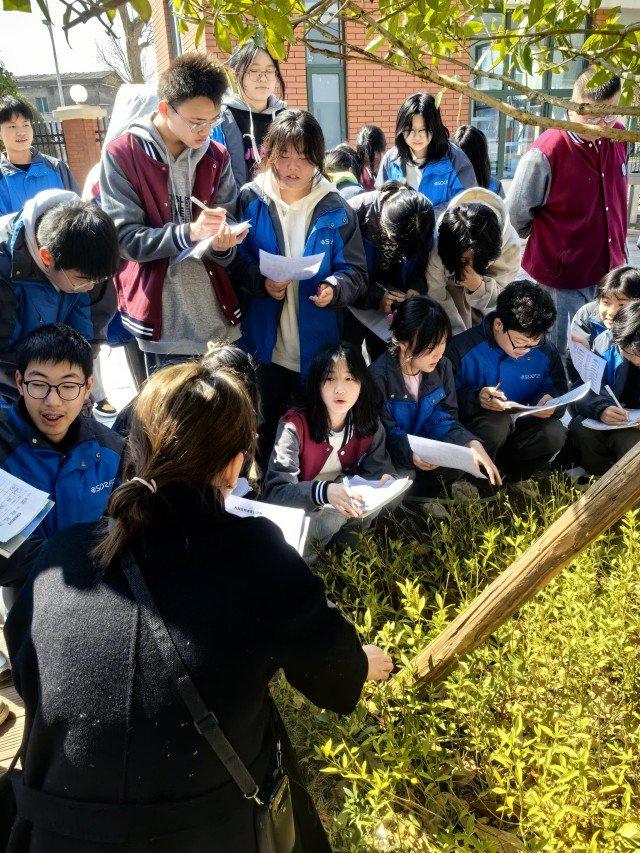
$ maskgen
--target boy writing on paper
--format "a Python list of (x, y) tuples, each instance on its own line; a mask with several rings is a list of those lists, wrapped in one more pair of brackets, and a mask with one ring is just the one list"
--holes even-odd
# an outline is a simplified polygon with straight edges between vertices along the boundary
[[(596, 338), (594, 346), (605, 359), (605, 369), (602, 388), (599, 393), (590, 392), (586, 397), (576, 403), (577, 416), (571, 422), (570, 429), (579, 447), (583, 467), (591, 474), (602, 475), (640, 440), (640, 429), (635, 426), (625, 426), (629, 421), (629, 409), (640, 409), (640, 301), (633, 301), (618, 311), (609, 329)], [(602, 431), (591, 429), (583, 424), (584, 419), (592, 419), (613, 428)], [(605, 385), (610, 388), (615, 398), (606, 390)], [(607, 336), (607, 343), (603, 343), (603, 336)]]
[[(133, 122), (125, 133), (105, 145), (100, 178), (101, 204), (117, 226), (121, 255), (126, 259), (115, 279), (123, 325), (135, 336), (145, 356), (147, 374), (163, 366), (206, 353), (207, 340), (235, 341), (239, 336), (240, 307), (226, 270), (246, 232), (233, 234), (228, 224), (235, 207), (237, 191), (227, 150), (209, 138), (211, 129), (220, 122), (221, 101), (228, 82), (225, 73), (204, 56), (187, 53), (174, 61), (160, 78), (158, 110)], [(209, 237), (214, 239), (201, 259), (189, 258), (180, 263), (170, 264), (182, 251)]]
[(496, 310), (485, 317), (481, 324), (454, 336), (446, 351), (454, 370), (461, 422), (480, 439), (506, 478), (513, 482), (526, 480), (544, 468), (565, 443), (566, 431), (561, 422), (562, 410), (548, 410), (514, 420), (507, 405), (509, 401), (530, 405), (541, 405), (567, 392), (567, 379), (563, 363), (555, 346), (546, 340), (546, 334), (553, 325), (557, 313), (551, 297), (536, 284), (524, 280), (510, 283), (497, 297)]
[(18, 349), (16, 379), (20, 397), (12, 407), (0, 409), (0, 467), (33, 487), (48, 493), (55, 505), (29, 539), (8, 558), (0, 557), (0, 585), (19, 588), (44, 543), (58, 531), (76, 523), (97, 520), (103, 513), (112, 489), (117, 482), (124, 439), (94, 419), (81, 415), (81, 410), (92, 389), (92, 354), (90, 344), (76, 330), (61, 324), (52, 324), (37, 329), (28, 335)]

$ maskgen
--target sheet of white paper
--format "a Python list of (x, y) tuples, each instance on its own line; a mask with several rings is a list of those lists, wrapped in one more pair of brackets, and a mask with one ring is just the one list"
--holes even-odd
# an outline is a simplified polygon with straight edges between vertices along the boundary
[(49, 499), (49, 495), (45, 492), (34, 488), (21, 480), (0, 469), (0, 542), (4, 543), (24, 530), (43, 509)]
[(387, 316), (384, 312), (377, 310), (373, 310), (359, 309), (349, 305), (349, 309), (356, 319), (385, 342), (389, 341), (391, 337), (391, 333)]
[(309, 279), (316, 275), (319, 270), (325, 253), (305, 257), (291, 258), (284, 256), (272, 254), (260, 249), (259, 254), (259, 264), (261, 274), (278, 282), (289, 280), (296, 281), (301, 281)]
[(410, 488), (412, 481), (408, 478), (401, 478), (387, 481), (381, 486), (377, 486), (375, 481), (367, 480), (359, 476), (348, 478), (349, 486), (351, 491), (360, 495), (365, 500), (363, 517), (379, 509), (389, 503), (408, 489)]
[(529, 406), (510, 401), (507, 406), (508, 410), (516, 412), (515, 417), (516, 418), (564, 406), (577, 401), (586, 395), (590, 389), (589, 382), (585, 383), (557, 398), (554, 398), (543, 405), (539, 406), (537, 405)]
[(588, 428), (599, 431), (607, 431), (627, 428), (640, 425), (640, 409), (626, 409), (630, 419), (627, 423), (619, 425), (608, 425), (598, 420), (592, 419), (585, 419), (582, 421), (582, 425)]
[(473, 463), (473, 452), (471, 448), (459, 446), (454, 444), (412, 435), (407, 436), (412, 451), (429, 463), (465, 471), (476, 477), (486, 479), (485, 474), (480, 472)]
[(266, 517), (280, 527), (287, 542), (302, 555), (306, 538), (305, 527), (305, 513), (303, 509), (286, 507), (249, 500), (245, 498), (232, 495), (225, 500), (225, 508), (228, 512), (241, 517)]
[(42, 511), (34, 518), (32, 522), (19, 533), (0, 546), (0, 556), (9, 557), (27, 540), (39, 525), (55, 504), (52, 500), (48, 500), (45, 505)]
[(584, 383), (589, 383), (591, 388), (598, 394), (602, 386), (602, 380), (606, 363), (603, 358), (589, 349), (589, 347), (578, 343), (570, 338), (568, 343), (569, 351), (573, 365)]
[[(214, 237), (209, 237), (196, 243), (192, 246), (182, 251), (170, 261), (170, 265), (174, 265), (180, 263), (189, 258), (200, 260), (211, 245)], [(229, 223), (230, 231), (232, 235), (237, 235), (250, 228), (251, 224), (248, 220), (240, 223)]]
[(252, 487), (246, 478), (240, 477), (237, 482), (236, 486), (231, 494), (237, 497), (243, 497), (247, 494), (252, 491)]

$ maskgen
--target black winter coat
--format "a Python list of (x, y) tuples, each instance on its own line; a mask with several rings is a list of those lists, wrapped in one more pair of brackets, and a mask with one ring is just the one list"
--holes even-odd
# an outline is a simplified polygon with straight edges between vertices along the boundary
[[(21, 801), (7, 850), (37, 853), (124, 851), (128, 853), (252, 853), (255, 849), (252, 804), (245, 800), (203, 737), (197, 732), (164, 667), (116, 559), (100, 579), (87, 554), (95, 538), (95, 523), (70, 527), (52, 539), (10, 613), (5, 630), (16, 686), (26, 705), (26, 731), (22, 754), (23, 780), (30, 796)], [(175, 644), (207, 706), (215, 713), (226, 736), (259, 782), (267, 778), (275, 752), (268, 683), (280, 667), (290, 683), (317, 705), (349, 714), (357, 704), (368, 666), (353, 626), (326, 600), (323, 583), (285, 542), (279, 529), (265, 519), (241, 519), (217, 509), (212, 491), (175, 484), (148, 498), (154, 502), (153, 520), (131, 548)], [(305, 853), (330, 849), (302, 788), (294, 782), (300, 844)], [(120, 804), (114, 818), (109, 807), (93, 804)]]

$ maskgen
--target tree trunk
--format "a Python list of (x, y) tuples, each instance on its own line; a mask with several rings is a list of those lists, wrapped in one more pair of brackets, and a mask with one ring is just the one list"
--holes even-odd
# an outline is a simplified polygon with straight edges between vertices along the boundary
[(413, 660), (418, 681), (425, 685), (433, 684), (441, 680), (457, 666), (459, 660), (474, 650), (501, 625), (548, 583), (606, 529), (620, 519), (640, 499), (640, 442), (572, 505), (508, 568), (503, 572), (420, 653)]
[(128, 10), (125, 6), (118, 11), (124, 33), (126, 61), (128, 66), (129, 81), (132, 83), (145, 83), (142, 65), (141, 50), (139, 43), (144, 27), (144, 22), (139, 18), (132, 20), (129, 17)]

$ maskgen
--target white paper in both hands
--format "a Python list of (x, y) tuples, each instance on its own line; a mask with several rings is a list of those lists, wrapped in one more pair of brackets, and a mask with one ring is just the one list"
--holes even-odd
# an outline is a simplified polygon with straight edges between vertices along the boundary
[(413, 435), (407, 435), (409, 444), (413, 452), (426, 462), (443, 467), (453, 468), (467, 472), (476, 477), (486, 479), (486, 475), (476, 467), (472, 448), (466, 447)]
[(320, 269), (325, 253), (321, 253), (305, 257), (292, 258), (280, 255), (275, 255), (259, 249), (259, 261), (260, 273), (266, 277), (278, 282), (290, 280), (295, 281), (303, 281), (314, 277)]
[(573, 365), (584, 383), (589, 383), (594, 392), (598, 393), (602, 386), (602, 382), (606, 363), (604, 359), (596, 353), (591, 351), (588, 345), (583, 345), (570, 338), (568, 344), (569, 351)]
[(363, 515), (366, 515), (381, 508), (410, 488), (412, 481), (408, 478), (403, 478), (388, 480), (380, 486), (377, 481), (366, 480), (358, 475), (347, 479), (349, 490), (361, 496), (364, 500)]
[(589, 392), (590, 388), (589, 381), (559, 397), (550, 400), (542, 405), (530, 405), (520, 404), (509, 400), (505, 405), (508, 411), (512, 411), (516, 413), (514, 419), (524, 416), (561, 407), (577, 401), (583, 398)]
[(629, 418), (626, 423), (617, 425), (608, 425), (599, 420), (591, 419), (585, 419), (582, 421), (582, 425), (587, 428), (598, 431), (606, 431), (624, 429), (640, 425), (640, 409), (625, 409)]
[(349, 309), (356, 319), (385, 342), (389, 341), (391, 337), (391, 332), (386, 313), (379, 310), (367, 309), (359, 309), (349, 305)]
[(6, 543), (10, 539), (23, 531), (45, 507), (49, 499), (48, 493), (37, 489), (1, 469), (0, 470), (0, 542)]
[(225, 501), (225, 511), (240, 517), (264, 517), (269, 519), (281, 529), (285, 539), (299, 554), (303, 555), (309, 524), (303, 509), (293, 508), (259, 502), (236, 496), (231, 494)]

